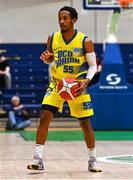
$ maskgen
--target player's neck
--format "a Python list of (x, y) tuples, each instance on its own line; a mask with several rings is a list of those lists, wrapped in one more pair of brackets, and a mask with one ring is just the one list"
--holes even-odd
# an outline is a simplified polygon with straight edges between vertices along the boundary
[(70, 29), (70, 30), (62, 33), (62, 34), (66, 41), (68, 41), (73, 37), (75, 33), (75, 29)]

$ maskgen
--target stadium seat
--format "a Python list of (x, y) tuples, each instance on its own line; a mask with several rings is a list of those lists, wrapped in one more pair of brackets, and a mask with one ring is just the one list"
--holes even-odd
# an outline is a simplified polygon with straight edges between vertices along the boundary
[[(2, 43), (1, 48), (7, 50), (5, 51), (4, 55), (11, 58), (12, 59), (8, 60), (9, 63), (11, 68), (12, 80), (12, 88), (10, 89), (5, 89), (1, 90), (2, 94), (0, 96), (0, 106), (4, 107), (8, 106), (10, 99), (13, 95), (17, 95), (21, 97), (25, 105), (30, 108), (31, 114), (34, 114), (35, 116), (39, 116), (41, 102), (48, 86), (49, 79), (48, 74), (48, 65), (44, 64), (40, 59), (40, 54), (45, 50), (46, 46), (47, 45), (39, 44), (30, 44), (21, 44), (17, 43), (15, 44), (3, 44)], [(127, 82), (133, 84), (133, 55), (132, 46), (129, 44), (120, 44), (120, 48), (121, 50), (124, 63), (124, 66), (126, 74)], [(103, 60), (103, 45), (101, 44), (95, 44), (95, 50), (99, 59)], [(63, 112), (66, 117), (70, 114), (69, 109), (67, 103), (65, 103), (64, 106)], [(62, 116), (58, 113), (56, 113), (56, 116)], [(19, 59), (14, 60), (16, 59), (13, 57), (19, 57)]]

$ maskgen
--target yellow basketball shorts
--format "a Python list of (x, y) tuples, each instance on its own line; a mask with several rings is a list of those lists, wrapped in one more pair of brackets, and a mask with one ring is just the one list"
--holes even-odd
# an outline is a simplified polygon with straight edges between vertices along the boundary
[[(93, 115), (94, 114), (93, 109), (91, 104), (91, 100), (90, 95), (86, 92), (84, 92), (84, 93), (77, 97), (73, 100), (71, 100), (67, 101), (70, 109), (71, 116), (78, 118), (88, 117)], [(50, 105), (56, 107), (57, 107), (59, 112), (62, 112), (63, 106), (65, 100), (60, 97), (58, 93), (57, 86), (59, 81), (53, 78), (52, 79), (45, 95), (42, 102), (42, 105)]]

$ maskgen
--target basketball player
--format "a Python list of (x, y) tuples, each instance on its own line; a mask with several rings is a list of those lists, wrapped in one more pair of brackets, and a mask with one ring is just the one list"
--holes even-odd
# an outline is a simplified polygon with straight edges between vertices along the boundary
[(96, 157), (95, 139), (93, 130), (91, 125), (90, 118), (93, 114), (93, 110), (91, 104), (91, 100), (90, 96), (87, 92), (86, 88), (89, 83), (94, 75), (96, 71), (97, 67), (96, 62), (96, 58), (92, 41), (86, 36), (82, 33), (74, 29), (74, 25), (78, 19), (78, 15), (76, 10), (71, 7), (65, 6), (59, 10), (58, 14), (58, 18), (60, 29), (60, 31), (54, 33), (48, 37), (47, 46), (47, 50), (42, 53), (40, 58), (46, 63), (52, 63), (50, 70), (51, 81), (43, 100), (41, 108), (40, 122), (37, 130), (36, 145), (36, 152), (33, 160), (27, 167), (28, 169), (37, 170), (44, 170), (43, 158), (43, 151), (45, 142), (47, 138), (49, 124), (52, 120), (53, 116), (56, 111), (62, 111), (62, 108), (64, 100), (59, 96), (57, 89), (57, 83), (65, 77), (73, 77), (78, 79), (80, 83), (80, 87), (76, 91), (77, 96), (74, 100), (68, 101), (68, 105), (69, 105), (72, 116), (77, 118), (83, 131), (85, 140), (88, 150), (89, 157), (88, 166), (88, 170), (94, 172), (100, 172), (102, 171), (97, 162)]

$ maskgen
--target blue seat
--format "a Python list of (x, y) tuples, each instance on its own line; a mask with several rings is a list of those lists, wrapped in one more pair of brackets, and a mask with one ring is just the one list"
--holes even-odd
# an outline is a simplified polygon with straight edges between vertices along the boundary
[[(12, 80), (13, 88), (8, 90), (2, 90), (2, 94), (0, 97), (0, 106), (8, 106), (9, 100), (10, 99), (12, 95), (19, 95), (23, 100), (26, 106), (30, 108), (31, 114), (34, 116), (39, 116), (41, 104), (41, 102), (48, 86), (48, 65), (44, 64), (40, 59), (40, 54), (46, 49), (46, 45), (37, 43), (32, 43), (26, 44), (28, 43), (18, 44), (20, 43), (12, 44), (8, 43), (10, 44), (1, 44), (1, 48), (6, 50), (6, 51), (5, 55), (10, 57), (19, 56), (21, 60), (10, 60), (8, 61), (11, 67)], [(133, 85), (133, 52), (132, 45), (130, 44), (120, 44), (120, 47), (122, 54), (124, 65), (127, 81), (128, 83), (132, 83)], [(98, 57), (102, 60), (104, 55), (103, 54), (103, 45), (101, 44), (95, 44), (95, 50)], [(69, 116), (69, 109), (67, 103), (65, 103), (64, 106), (63, 110), (64, 116)], [(55, 116), (63, 116), (57, 112)]]

